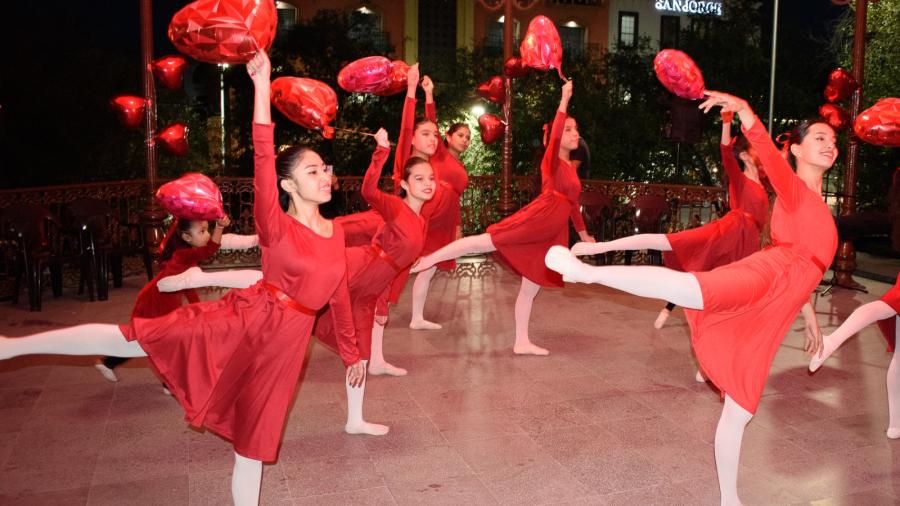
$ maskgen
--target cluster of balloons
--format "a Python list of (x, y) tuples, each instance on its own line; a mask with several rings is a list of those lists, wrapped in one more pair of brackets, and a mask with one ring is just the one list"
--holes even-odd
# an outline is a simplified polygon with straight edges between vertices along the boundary
[(177, 179), (169, 182), (161, 186), (156, 193), (156, 198), (160, 205), (169, 213), (180, 218), (190, 220), (211, 220), (220, 219), (225, 215), (222, 196), (218, 186), (207, 176), (197, 173), (188, 173)]
[(847, 100), (856, 89), (860, 86), (853, 76), (840, 67), (831, 72), (824, 90), (824, 97), (828, 102), (819, 107), (819, 115), (836, 131), (842, 131), (848, 128), (851, 123), (850, 115), (848, 111), (836, 103)]

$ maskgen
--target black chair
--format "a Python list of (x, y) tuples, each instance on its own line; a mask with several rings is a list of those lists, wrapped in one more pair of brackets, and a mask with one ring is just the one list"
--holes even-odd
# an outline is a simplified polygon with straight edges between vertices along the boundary
[[(82, 277), (89, 276), (89, 267), (85, 259), (72, 244), (77, 241), (69, 236), (57, 217), (44, 207), (31, 204), (20, 204), (0, 211), (0, 233), (5, 241), (13, 246), (14, 252), (12, 256), (14, 281), (13, 303), (17, 304), (23, 274), (26, 279), (30, 311), (40, 311), (42, 305), (43, 273), (45, 269), (49, 269), (52, 290), (54, 297), (60, 296), (62, 291), (62, 268), (65, 263), (73, 262), (79, 265)], [(93, 301), (93, 289), (90, 294)]]
[[(664, 224), (669, 218), (671, 212), (668, 202), (663, 196), (648, 194), (638, 196), (631, 200), (628, 205), (630, 217), (627, 234), (632, 235), (647, 233), (664, 233)], [(659, 251), (649, 250), (648, 255), (652, 265), (662, 265), (662, 255)], [(625, 265), (630, 265), (633, 253), (632, 251), (625, 251)]]
[[(588, 233), (593, 236), (598, 241), (608, 241), (613, 238), (615, 227), (614, 203), (610, 197), (603, 193), (598, 191), (581, 192), (580, 199), (581, 211)], [(607, 264), (610, 253), (594, 255), (595, 263), (602, 264)]]

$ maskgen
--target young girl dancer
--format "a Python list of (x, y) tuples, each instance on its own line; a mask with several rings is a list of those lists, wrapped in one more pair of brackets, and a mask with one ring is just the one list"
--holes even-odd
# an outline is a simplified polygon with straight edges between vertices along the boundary
[(848, 339), (873, 322), (877, 322), (882, 334), (888, 343), (888, 350), (892, 352), (892, 357), (886, 375), (887, 384), (889, 415), (889, 423), (886, 436), (891, 439), (900, 439), (900, 360), (897, 356), (896, 349), (896, 335), (900, 320), (900, 276), (899, 274), (895, 285), (878, 300), (860, 306), (832, 333), (823, 338), (824, 344), (821, 354), (812, 356), (809, 366), (809, 370), (814, 372)]
[[(428, 225), (423, 254), (427, 255), (462, 237), (460, 199), (468, 184), (468, 176), (465, 167), (460, 160), (461, 154), (467, 150), (471, 139), (471, 130), (464, 123), (455, 123), (449, 128), (442, 142), (438, 142), (436, 151), (430, 160), (440, 186), (433, 200), (426, 204), (423, 211), (428, 220)], [(448, 260), (417, 274), (412, 289), (412, 313), (409, 328), (420, 330), (433, 330), (440, 329), (441, 325), (424, 319), (424, 307), (431, 281), (437, 269), (450, 270), (455, 269), (455, 260)], [(436, 107), (433, 98), (433, 84), (427, 75), (423, 80), (422, 87), (426, 95), (425, 114), (427, 119), (436, 124), (437, 119)]]
[[(159, 289), (158, 284), (160, 280), (166, 277), (179, 274), (213, 256), (220, 249), (246, 249), (257, 245), (256, 236), (239, 236), (232, 234), (223, 234), (224, 229), (231, 223), (227, 216), (215, 222), (212, 234), (208, 229), (210, 222), (202, 220), (185, 220), (176, 218), (160, 248), (161, 271), (139, 293), (130, 317), (155, 318), (165, 315), (181, 306), (185, 298), (190, 303), (201, 302), (196, 290), (190, 289), (173, 293), (167, 293)], [(131, 359), (123, 357), (106, 357), (94, 365), (106, 380), (114, 382), (119, 380), (113, 369)]]
[(552, 127), (550, 141), (542, 162), (542, 193), (533, 201), (511, 216), (489, 227), (485, 234), (460, 239), (423, 258), (413, 267), (412, 272), (421, 272), (438, 263), (469, 253), (497, 252), (497, 256), (523, 277), (515, 307), (516, 334), (513, 350), (515, 354), (548, 355), (549, 351), (530, 342), (528, 326), (533, 300), (541, 286), (563, 287), (562, 278), (543, 264), (542, 257), (551, 245), (567, 245), (568, 235), (567, 221), (571, 219), (582, 241), (593, 242), (593, 238), (587, 234), (578, 202), (581, 186), (577, 175), (569, 162), (569, 153), (578, 147), (578, 133), (576, 121), (565, 114), (572, 94), (572, 83), (568, 82), (562, 86), (561, 100)]
[[(582, 263), (565, 248), (555, 246), (546, 255), (546, 264), (570, 281), (599, 283), (640, 296), (660, 298), (683, 306), (691, 329), (693, 346), (703, 372), (724, 394), (725, 401), (715, 438), (715, 452), (722, 504), (738, 504), (737, 475), (741, 439), (746, 425), (757, 408), (773, 358), (797, 314), (802, 309), (808, 321), (815, 321), (809, 296), (821, 279), (836, 250), (837, 238), (833, 218), (821, 195), (823, 174), (832, 166), (837, 155), (834, 130), (826, 123), (815, 121), (802, 122), (791, 135), (788, 162), (783, 158), (766, 131), (744, 100), (719, 92), (707, 91), (709, 98), (700, 105), (705, 111), (716, 105), (739, 114), (745, 135), (757, 152), (777, 196), (771, 222), (773, 246), (711, 271), (687, 273), (661, 267), (639, 266), (589, 266)], [(815, 353), (821, 348), (821, 333), (807, 336), (807, 350)]]
[[(670, 234), (641, 234), (605, 242), (575, 244), (570, 251), (577, 256), (600, 254), (608, 251), (653, 249), (663, 251), (666, 267), (683, 272), (706, 271), (742, 258), (760, 249), (760, 232), (768, 217), (768, 197), (760, 181), (760, 162), (755, 150), (742, 135), (733, 140), (730, 132), (734, 112), (722, 112), (722, 130), (720, 144), (722, 163), (728, 179), (728, 188), (731, 210), (724, 216), (704, 226)], [(653, 326), (658, 329), (663, 326), (674, 306), (670, 302), (660, 313)]]
[[(246, 65), (255, 86), (254, 103), (255, 194), (254, 213), (262, 254), (264, 280), (248, 289), (230, 291), (223, 299), (184, 306), (159, 319), (136, 318), (128, 325), (89, 324), (14, 339), (0, 338), (0, 360), (26, 354), (53, 353), (75, 355), (107, 354), (126, 357), (145, 356), (185, 410), (186, 419), (194, 426), (205, 427), (233, 442), (235, 452), (232, 491), (235, 505), (258, 505), (263, 461), (275, 461), (287, 412), (296, 387), (317, 310), (327, 303), (332, 307), (340, 337), (341, 349), (351, 383), (359, 384), (365, 372), (358, 358), (346, 284), (343, 236), (341, 228), (320, 216), (317, 205), (329, 201), (332, 175), (317, 153), (305, 148), (292, 148), (283, 152), (276, 162), (270, 113), (270, 65), (267, 55), (261, 51)], [(287, 213), (278, 205), (281, 199)]]

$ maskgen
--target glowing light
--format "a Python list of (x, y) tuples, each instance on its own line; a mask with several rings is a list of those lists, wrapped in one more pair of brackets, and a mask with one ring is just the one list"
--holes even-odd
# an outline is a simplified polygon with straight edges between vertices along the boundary
[(576, 28), (580, 26), (576, 21), (569, 21), (565, 23), (564, 26), (569, 27)]
[(471, 110), (472, 114), (478, 117), (486, 113), (485, 108), (481, 105), (474, 105)]

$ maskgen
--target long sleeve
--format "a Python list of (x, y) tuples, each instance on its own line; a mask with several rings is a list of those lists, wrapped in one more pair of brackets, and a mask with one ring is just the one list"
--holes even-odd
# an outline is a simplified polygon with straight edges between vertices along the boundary
[(221, 249), (228, 250), (249, 249), (258, 246), (259, 242), (259, 238), (258, 235), (223, 234), (221, 242)]
[(558, 110), (552, 124), (551, 135), (543, 157), (541, 166), (542, 182), (542, 188), (552, 185), (553, 178), (557, 171), (559, 164), (559, 151), (566, 118), (567, 114)]
[(771, 184), (782, 203), (788, 209), (794, 209), (802, 199), (802, 191), (809, 190), (806, 186), (796, 175), (774, 144), (766, 129), (762, 126), (762, 122), (757, 118), (752, 127), (748, 129), (742, 127), (742, 131), (750, 143), (756, 150), (761, 163)]
[(346, 272), (329, 301), (338, 352), (345, 366), (356, 364), (360, 359), (355, 332), (351, 306)]
[[(195, 266), (201, 262), (215, 255), (220, 250), (220, 244), (210, 240), (204, 247), (197, 247), (183, 248), (178, 250), (173, 254), (172, 263), (182, 266), (186, 268)], [(172, 274), (180, 274), (180, 272)]]
[(731, 209), (741, 209), (740, 197), (744, 183), (745, 185), (744, 177), (733, 151), (733, 142), (728, 145), (720, 145), (720, 151), (723, 167), (728, 180), (728, 186), (730, 205)]
[(586, 227), (581, 210), (581, 206), (577, 203), (573, 203), (570, 207), (571, 207), (570, 217), (576, 232), (581, 232), (586, 231)]
[(389, 149), (384, 147), (378, 146), (372, 156), (371, 162), (364, 177), (361, 189), (361, 193), (366, 201), (387, 221), (394, 217), (397, 212), (397, 205), (404, 205), (398, 197), (386, 194), (378, 188), (378, 183), (382, 169), (390, 153)]
[(252, 133), (254, 150), (254, 218), (261, 245), (269, 247), (276, 243), (282, 234), (280, 225), (283, 213), (278, 201), (277, 177), (275, 167), (274, 136), (274, 124), (254, 124)]
[[(439, 137), (435, 153), (432, 158), (432, 160), (440, 160), (446, 157), (451, 156), (444, 142), (444, 135), (439, 133)], [(437, 124), (437, 119), (436, 106), (435, 102), (425, 102), (425, 115), (426, 119), (436, 124)], [(439, 164), (433, 164), (436, 178), (441, 177), (437, 172)]]
[(402, 179), (403, 169), (410, 156), (415, 123), (415, 111), (417, 100), (413, 98), (407, 97), (404, 104), (401, 122), (401, 126), (395, 151), (393, 180), (394, 184), (394, 193), (398, 194), (400, 190), (400, 182)]

